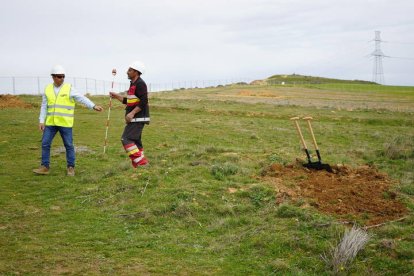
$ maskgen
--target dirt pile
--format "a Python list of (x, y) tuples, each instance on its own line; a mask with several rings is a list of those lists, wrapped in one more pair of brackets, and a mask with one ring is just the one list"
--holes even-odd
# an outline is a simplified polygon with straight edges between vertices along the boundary
[(0, 95), (0, 109), (9, 108), (28, 108), (32, 107), (32, 105), (27, 103), (22, 100), (17, 96), (7, 94), (5, 95)]
[(315, 207), (322, 212), (333, 214), (343, 220), (355, 220), (366, 225), (371, 225), (400, 218), (407, 212), (406, 208), (398, 199), (396, 193), (391, 191), (390, 189), (394, 183), (387, 175), (370, 166), (364, 166), (353, 168), (346, 166), (333, 166), (334, 173), (329, 173), (325, 171), (316, 171), (307, 169), (299, 164), (293, 164), (285, 166), (278, 164), (274, 164), (263, 171), (262, 176), (267, 180), (274, 185), (277, 193), (276, 200), (279, 204), (287, 200), (294, 201), (301, 199), (305, 199), (308, 204)]

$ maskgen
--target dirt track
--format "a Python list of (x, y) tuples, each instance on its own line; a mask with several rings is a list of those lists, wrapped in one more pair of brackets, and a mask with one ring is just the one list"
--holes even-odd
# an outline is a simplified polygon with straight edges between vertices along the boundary
[(301, 198), (305, 198), (308, 204), (313, 206), (322, 212), (334, 215), (343, 220), (353, 220), (366, 225), (371, 225), (400, 218), (407, 212), (406, 207), (399, 201), (396, 193), (390, 190), (394, 182), (385, 174), (380, 172), (373, 167), (363, 166), (357, 168), (353, 168), (346, 166), (334, 166), (334, 173), (329, 173), (325, 171), (312, 171), (305, 168), (298, 164), (283, 166), (279, 164), (273, 164), (263, 172), (263, 177), (274, 185), (277, 193), (276, 200), (278, 204), (287, 201), (296, 201)]

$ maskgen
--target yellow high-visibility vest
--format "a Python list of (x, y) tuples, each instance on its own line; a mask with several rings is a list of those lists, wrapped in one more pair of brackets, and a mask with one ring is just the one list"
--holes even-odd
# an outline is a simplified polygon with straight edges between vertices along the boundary
[(54, 89), (54, 84), (49, 84), (45, 90), (45, 94), (47, 98), (47, 109), (46, 126), (52, 126), (73, 127), (74, 119), (75, 101), (70, 98), (71, 84), (63, 84), (56, 96)]

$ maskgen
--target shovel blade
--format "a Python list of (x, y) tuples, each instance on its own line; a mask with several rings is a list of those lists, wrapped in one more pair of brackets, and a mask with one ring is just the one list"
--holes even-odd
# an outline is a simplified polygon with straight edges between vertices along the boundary
[(303, 164), (303, 166), (309, 169), (318, 170), (325, 170), (331, 173), (333, 173), (333, 171), (330, 165), (328, 164), (324, 164), (320, 162), (309, 162), (311, 163), (307, 163)]

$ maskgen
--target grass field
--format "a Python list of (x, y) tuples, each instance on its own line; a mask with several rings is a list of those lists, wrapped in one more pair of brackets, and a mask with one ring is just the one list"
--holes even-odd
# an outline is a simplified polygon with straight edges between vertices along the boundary
[[(397, 181), (394, 190), (409, 210), (406, 219), (369, 230), (372, 239), (344, 275), (414, 275), (414, 90), (383, 89), (379, 92), (367, 87), (366, 92), (339, 91), (325, 87), (270, 87), (248, 86), (187, 90), (151, 94), (151, 124), (144, 129), (143, 143), (151, 166), (133, 170), (121, 146), (120, 137), (123, 127), (123, 108), (118, 105), (112, 110), (108, 153), (102, 154), (107, 112), (97, 113), (77, 106), (74, 130), (75, 145), (89, 149), (77, 154), (76, 178), (65, 177), (65, 154), (57, 150), (63, 145), (59, 136), (54, 139), (50, 176), (34, 176), (31, 170), (39, 165), (41, 133), (37, 129), (40, 97), (22, 96), (22, 100), (34, 104), (33, 108), (0, 108), (1, 133), (0, 141), (0, 274), (9, 275), (109, 274), (118, 275), (166, 274), (195, 275), (331, 275), (321, 256), (334, 245), (347, 226), (336, 222), (336, 218), (297, 203), (274, 204), (276, 193), (271, 184), (261, 177), (261, 172), (272, 163), (288, 163), (303, 155), (290, 117), (312, 115), (315, 119), (314, 126), (324, 160), (331, 164), (345, 163), (354, 166), (371, 163)], [(107, 106), (107, 98), (91, 97), (93, 101)]]

